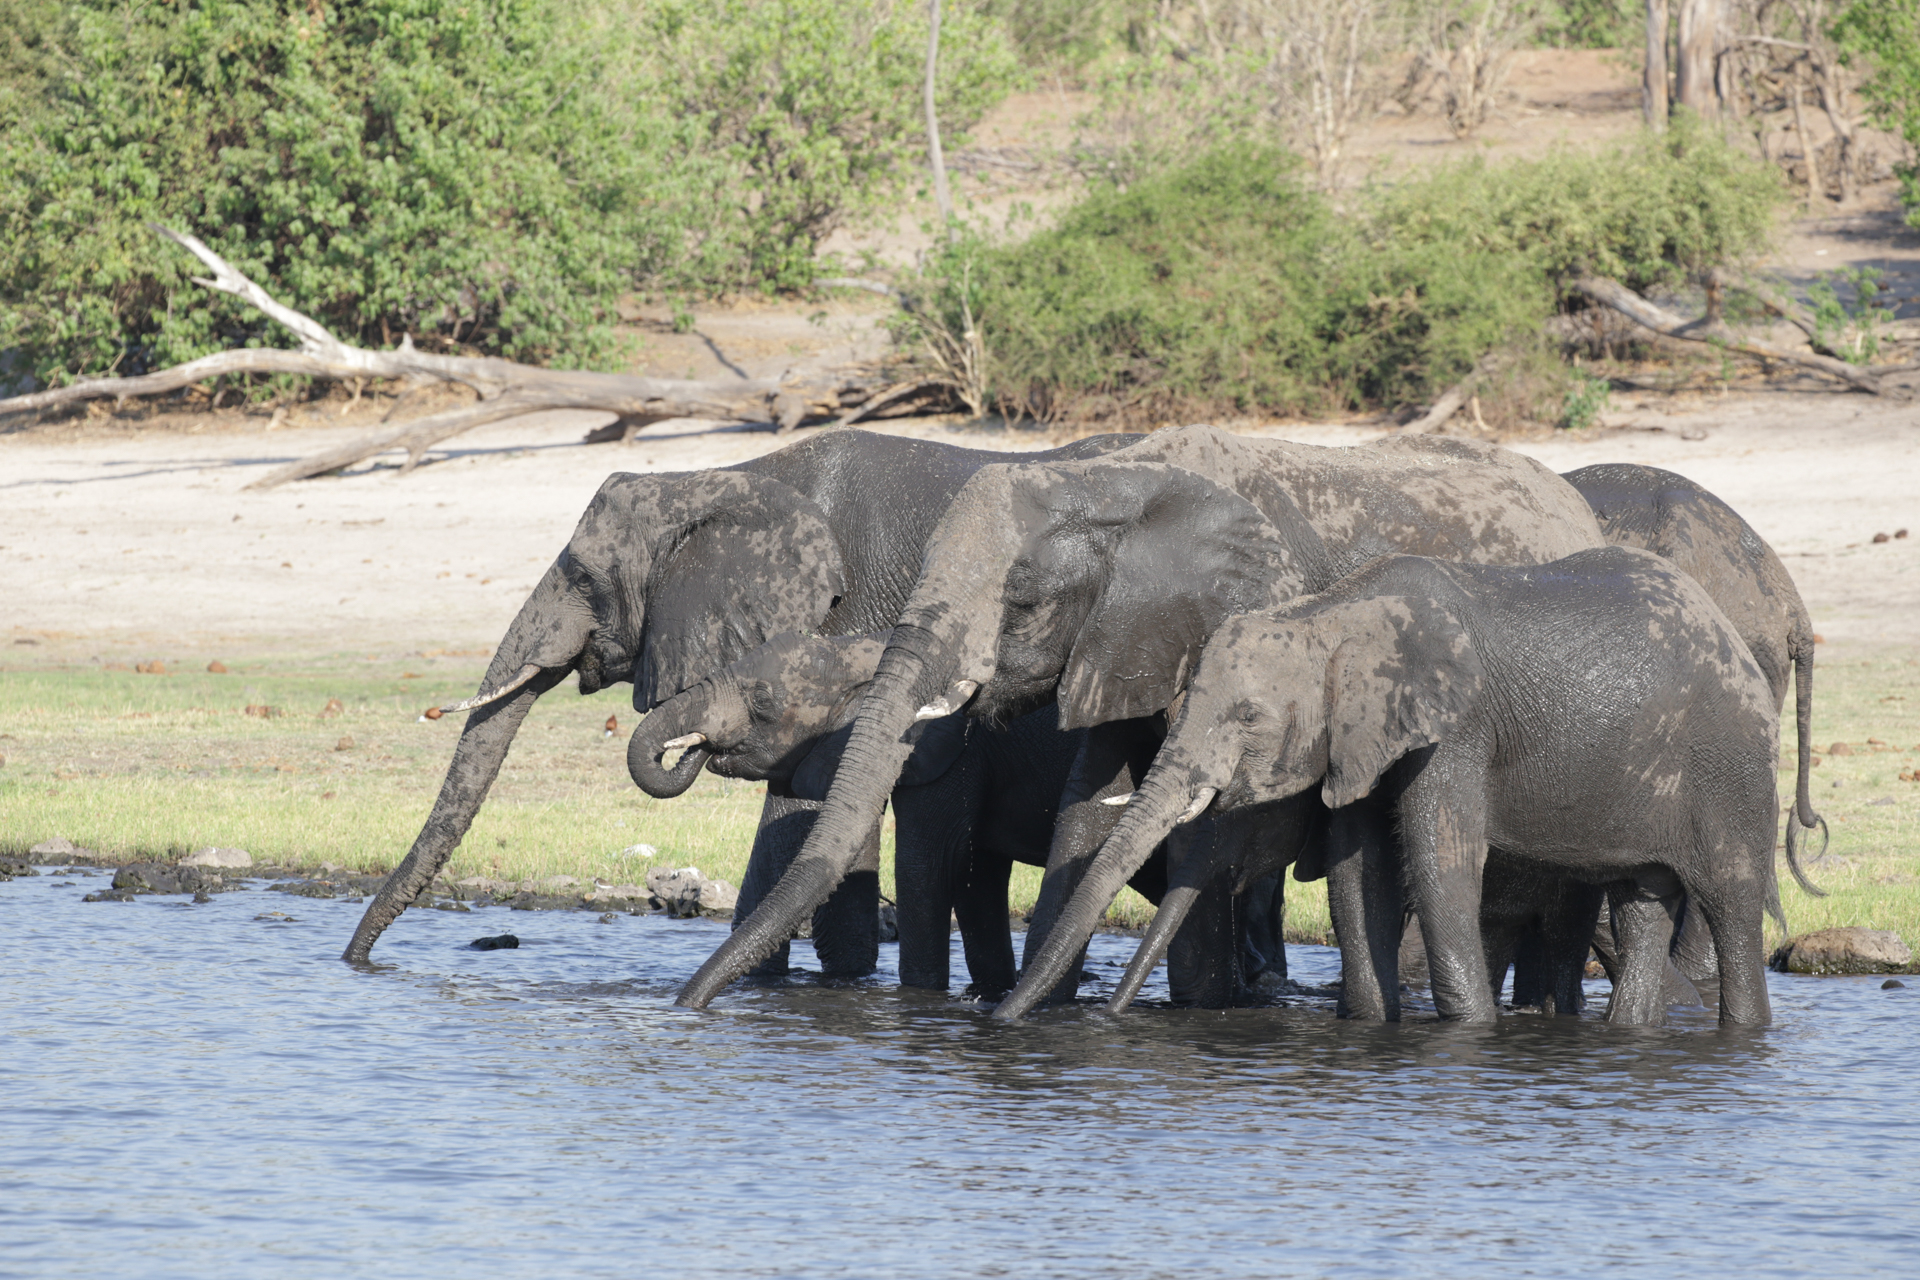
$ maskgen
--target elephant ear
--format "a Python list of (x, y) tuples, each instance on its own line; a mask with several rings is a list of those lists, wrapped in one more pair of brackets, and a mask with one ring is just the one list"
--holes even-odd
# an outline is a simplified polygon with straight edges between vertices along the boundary
[(1148, 715), (1165, 709), (1184, 687), (1214, 629), (1228, 616), (1267, 607), (1298, 594), (1304, 580), (1295, 554), (1259, 510), (1237, 493), (1195, 473), (1164, 463), (1084, 465), (1081, 469), (1087, 519), (1105, 544), (1105, 580), (1071, 647), (1059, 687), (1060, 728), (1071, 729)]
[(636, 706), (654, 707), (756, 648), (778, 633), (817, 628), (846, 586), (840, 547), (820, 507), (786, 484), (745, 472), (706, 472), (673, 478), (658, 495), (661, 517), (645, 587), (645, 625), (634, 673)]
[[(969, 717), (962, 711), (916, 724), (910, 732), (915, 746), (894, 785), (898, 786), (920, 786), (937, 780), (950, 769), (966, 746), (971, 728)], [(851, 717), (847, 722), (821, 739), (796, 768), (788, 786), (794, 797), (823, 803), (853, 729)]]
[(1329, 764), (1321, 795), (1328, 808), (1340, 808), (1369, 794), (1387, 768), (1413, 750), (1440, 742), (1454, 729), (1482, 693), (1486, 673), (1469, 633), (1454, 612), (1437, 602), (1399, 595), (1340, 604), (1313, 616), (1315, 640), (1331, 650), (1324, 679)]

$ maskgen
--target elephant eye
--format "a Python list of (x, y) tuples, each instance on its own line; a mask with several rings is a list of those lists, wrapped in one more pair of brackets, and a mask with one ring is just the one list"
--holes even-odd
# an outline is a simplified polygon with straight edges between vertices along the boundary
[(1243, 702), (1238, 709), (1238, 717), (1242, 724), (1252, 725), (1260, 719), (1260, 711), (1255, 705), (1249, 702)]
[(750, 710), (758, 716), (770, 716), (777, 710), (775, 697), (771, 688), (767, 683), (756, 681), (746, 689), (746, 700)]

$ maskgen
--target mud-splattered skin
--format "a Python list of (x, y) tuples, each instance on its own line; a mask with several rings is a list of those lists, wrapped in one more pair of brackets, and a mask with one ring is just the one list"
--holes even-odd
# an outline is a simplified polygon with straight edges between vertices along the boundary
[[(1054, 707), (1046, 706), (1000, 729), (959, 712), (915, 726), (915, 745), (893, 790), (901, 979), (904, 985), (944, 990), (949, 985), (950, 918), (958, 917), (973, 989), (998, 995), (1010, 989), (1016, 977), (1007, 904), (1008, 880), (1013, 862), (1041, 865), (1046, 859), (1061, 792), (1085, 731), (1060, 732)], [(666, 743), (694, 733), (704, 735), (710, 771), (768, 783), (775, 792), (818, 799), (831, 783), (858, 699), (866, 692), (886, 643), (885, 634), (838, 637), (785, 633), (663, 704), (641, 722), (630, 743), (629, 765), (637, 784), (654, 795), (675, 796), (692, 778), (660, 767)], [(1131, 882), (1156, 903), (1164, 882), (1164, 855), (1154, 855)]]
[[(1573, 881), (1606, 886), (1623, 934), (1623, 973), (1609, 1016), (1630, 1023), (1662, 1018), (1667, 916), (1641, 896), (1683, 888), (1703, 914), (1719, 948), (1722, 1021), (1763, 1025), (1769, 1017), (1762, 967), (1762, 920), (1772, 882), (1777, 716), (1767, 684), (1731, 625), (1696, 584), (1657, 556), (1615, 547), (1536, 567), (1470, 566), (1409, 557), (1383, 558), (1308, 600), (1227, 621), (1210, 641), (1166, 743), (1072, 904), (1000, 1013), (1018, 1017), (1047, 993), (1145, 842), (1158, 843), (1198, 798), (1225, 812), (1316, 790), (1334, 815), (1367, 814), (1376, 828), (1396, 827), (1404, 877), (1424, 927), (1435, 999), (1443, 1016), (1483, 1022), (1496, 1014), (1479, 927), (1480, 893), (1490, 851)], [(1329, 843), (1329, 858), (1356, 857), (1371, 864), (1360, 914), (1337, 917), (1350, 1005), (1371, 1017), (1397, 1014), (1397, 982), (1381, 957), (1397, 948), (1402, 909), (1391, 838)], [(1373, 995), (1354, 990), (1363, 975), (1377, 975)]]
[(1591, 510), (1565, 482), (1529, 460), (1491, 447), (1451, 441), (1398, 440), (1341, 450), (1235, 437), (1207, 426), (1165, 430), (1095, 461), (985, 468), (959, 493), (929, 542), (927, 558), (853, 726), (845, 761), (797, 868), (703, 968), (681, 997), (696, 1008), (783, 938), (857, 862), (859, 837), (878, 813), (906, 755), (903, 737), (917, 708), (943, 698), (1000, 723), (1057, 699), (1063, 728), (1092, 727), (1069, 782), (1028, 944), (1030, 955), (1115, 818), (1102, 801), (1128, 789), (1125, 762), (1158, 744), (1154, 719), (1178, 695), (1210, 634), (1224, 617), (1318, 590), (1385, 549), (1498, 563), (1537, 563), (1603, 544)]
[[(702, 473), (612, 474), (589, 504), (568, 542), (507, 631), (488, 670), (482, 689), (499, 689), (528, 666), (538, 673), (528, 684), (471, 712), (433, 810), (405, 860), (369, 906), (343, 958), (362, 964), (379, 936), (443, 866), (470, 825), (532, 703), (577, 670), (583, 693), (630, 679), (639, 711), (651, 708), (783, 631), (811, 628), (846, 634), (885, 628), (898, 616), (919, 573), (926, 542), (949, 502), (975, 472), (1007, 455), (857, 431), (831, 431), (737, 466)], [(871, 972), (876, 946), (877, 871), (864, 864), (852, 884), (819, 914), (814, 935), (824, 965), (839, 974)], [(817, 805), (770, 796), (742, 892), (743, 909), (772, 885), (810, 828)], [(1099, 456), (1133, 437), (1098, 437), (1038, 456), (1067, 460)]]

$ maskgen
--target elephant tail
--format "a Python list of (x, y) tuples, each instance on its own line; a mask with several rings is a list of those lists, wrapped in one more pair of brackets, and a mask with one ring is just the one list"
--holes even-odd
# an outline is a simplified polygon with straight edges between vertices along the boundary
[(1792, 875), (1803, 890), (1813, 897), (1827, 897), (1827, 893), (1812, 883), (1801, 866), (1800, 854), (1806, 833), (1818, 829), (1822, 836), (1821, 851), (1825, 850), (1829, 836), (1825, 819), (1813, 810), (1810, 797), (1812, 688), (1815, 645), (1810, 622), (1803, 614), (1795, 628), (1793, 658), (1795, 670), (1797, 761), (1795, 798), (1787, 819), (1785, 844), (1787, 862)]

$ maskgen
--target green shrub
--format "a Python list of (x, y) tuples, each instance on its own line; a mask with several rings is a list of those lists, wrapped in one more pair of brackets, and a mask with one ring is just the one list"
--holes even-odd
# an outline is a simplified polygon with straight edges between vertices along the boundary
[(24, 347), (42, 380), (173, 363), (225, 346), (276, 340), (258, 315), (186, 283), (195, 265), (144, 227), (148, 219), (195, 232), (265, 287), (351, 340), (393, 342), (405, 331), (527, 358), (591, 362), (610, 351), (605, 312), (647, 244), (667, 245), (635, 192), (635, 153), (671, 151), (668, 129), (640, 138), (593, 93), (594, 52), (566, 39), (547, 0), (360, 0), (321, 8), (263, 0), (147, 5), (91, 0), (66, 6), (57, 74), (7, 101), (0, 125), (0, 345)]
[[(1876, 123), (1899, 133), (1910, 148), (1920, 148), (1920, 0), (1852, 0), (1832, 26), (1832, 34), (1841, 46), (1843, 62), (1871, 72), (1859, 89)], [(1896, 165), (1909, 224), (1920, 227), (1920, 166), (1910, 162)]]
[(1610, 275), (1639, 290), (1675, 284), (1711, 266), (1746, 258), (1764, 245), (1782, 189), (1771, 171), (1683, 123), (1666, 138), (1638, 141), (1616, 151), (1501, 165), (1467, 164), (1393, 187), (1363, 191), (1341, 209), (1308, 186), (1291, 156), (1256, 144), (1230, 143), (1127, 187), (1098, 186), (1049, 229), (1019, 244), (995, 248), (973, 237), (932, 261), (902, 335), (929, 342), (977, 328), (986, 403), (1052, 421), (1117, 417), (1145, 423), (1188, 412), (1312, 413), (1426, 403), (1496, 350), (1536, 405), (1562, 400), (1565, 381), (1542, 386), (1545, 320), (1559, 307), (1585, 304), (1566, 287), (1583, 271)]

